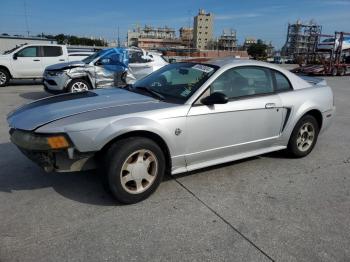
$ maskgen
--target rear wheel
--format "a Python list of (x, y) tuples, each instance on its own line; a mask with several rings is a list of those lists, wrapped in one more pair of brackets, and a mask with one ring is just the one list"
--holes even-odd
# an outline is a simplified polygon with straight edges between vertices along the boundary
[(0, 87), (2, 87), (6, 86), (10, 79), (10, 77), (8, 71), (4, 69), (0, 69)]
[(163, 153), (159, 146), (153, 141), (147, 138), (136, 137), (119, 140), (108, 150), (105, 165), (105, 181), (114, 197), (121, 203), (130, 204), (144, 200), (156, 190), (163, 178), (165, 170), (165, 158)]
[(306, 115), (299, 120), (294, 129), (291, 135), (288, 146), (288, 150), (291, 155), (295, 157), (303, 157), (309, 154), (313, 149), (317, 141), (318, 136), (319, 132), (319, 127), (317, 122), (315, 118), (310, 115)]
[(338, 69), (338, 75), (340, 76), (344, 76), (345, 74), (345, 68), (343, 67), (339, 68)]
[(83, 79), (73, 79), (69, 84), (67, 88), (68, 90), (68, 92), (72, 93), (83, 92), (87, 91), (91, 89), (91, 86), (89, 82)]

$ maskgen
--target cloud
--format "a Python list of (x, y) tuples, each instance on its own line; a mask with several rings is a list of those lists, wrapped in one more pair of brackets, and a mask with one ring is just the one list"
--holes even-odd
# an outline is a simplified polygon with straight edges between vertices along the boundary
[(217, 20), (227, 20), (247, 18), (252, 18), (262, 16), (262, 14), (256, 13), (245, 13), (241, 14), (221, 14), (215, 15), (214, 13), (214, 19)]

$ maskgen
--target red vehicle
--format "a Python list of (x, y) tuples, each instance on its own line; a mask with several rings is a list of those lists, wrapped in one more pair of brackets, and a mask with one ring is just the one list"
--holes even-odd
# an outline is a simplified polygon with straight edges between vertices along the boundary
[[(350, 33), (340, 32), (335, 32), (335, 36), (329, 35), (318, 35), (318, 44), (313, 53), (307, 55), (307, 64), (296, 69), (292, 70), (293, 72), (311, 75), (330, 75), (335, 76), (337, 75), (342, 76), (346, 74), (350, 73), (350, 48), (346, 50), (344, 43), (346, 37), (350, 35)], [(325, 40), (321, 41), (322, 38), (326, 38)]]

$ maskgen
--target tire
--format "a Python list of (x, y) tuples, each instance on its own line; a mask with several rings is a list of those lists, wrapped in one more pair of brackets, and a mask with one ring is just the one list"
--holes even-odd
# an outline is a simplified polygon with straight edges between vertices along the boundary
[(331, 75), (334, 76), (336, 76), (338, 73), (338, 71), (336, 67), (334, 67), (331, 71)]
[(338, 70), (338, 75), (340, 76), (344, 76), (345, 74), (345, 70), (347, 70), (343, 67), (340, 67)]
[(10, 76), (7, 70), (3, 69), (0, 68), (0, 87), (5, 87), (8, 83), (10, 79)]
[(133, 137), (118, 141), (111, 146), (107, 153), (104, 163), (104, 184), (108, 186), (109, 190), (118, 202), (125, 204), (132, 204), (143, 200), (150, 196), (157, 188), (162, 180), (165, 172), (165, 157), (163, 151), (155, 142), (150, 139), (141, 137)]
[(307, 156), (313, 149), (317, 141), (318, 136), (319, 132), (319, 126), (316, 120), (312, 115), (306, 115), (300, 119), (295, 126), (291, 135), (288, 145), (287, 150), (290, 155), (294, 157), (299, 158)]
[(69, 83), (67, 87), (67, 91), (70, 93), (74, 93), (87, 91), (91, 89), (93, 89), (92, 88), (89, 82), (83, 79), (74, 79)]

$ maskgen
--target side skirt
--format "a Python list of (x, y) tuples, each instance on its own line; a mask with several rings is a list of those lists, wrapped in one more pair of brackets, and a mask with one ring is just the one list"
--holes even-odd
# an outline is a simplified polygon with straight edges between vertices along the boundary
[(190, 171), (216, 165), (234, 161), (243, 159), (251, 157), (268, 153), (285, 149), (288, 147), (284, 146), (273, 146), (267, 148), (255, 150), (238, 154), (208, 161), (194, 164), (186, 167), (180, 167), (173, 170), (171, 174), (173, 175)]

